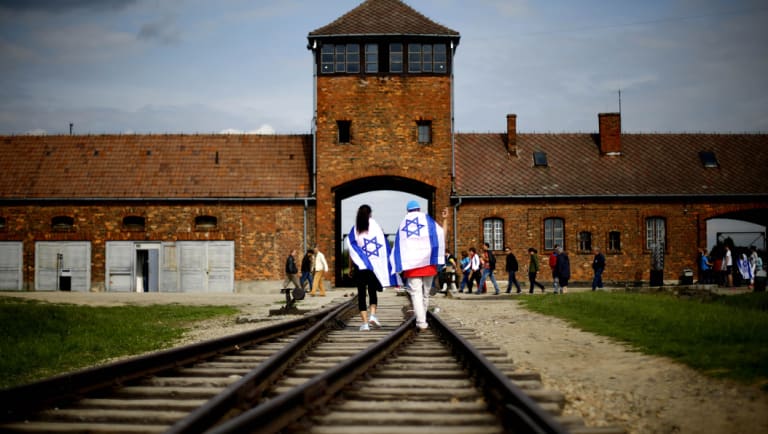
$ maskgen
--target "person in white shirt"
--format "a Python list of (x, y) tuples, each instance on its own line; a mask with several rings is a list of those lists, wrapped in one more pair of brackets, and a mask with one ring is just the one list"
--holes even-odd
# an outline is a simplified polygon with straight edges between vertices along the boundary
[(315, 296), (315, 291), (319, 292), (319, 296), (326, 296), (326, 292), (324, 284), (324, 275), (329, 269), (328, 264), (323, 253), (317, 245), (314, 249), (315, 254), (314, 275), (312, 289), (310, 293), (311, 296)]

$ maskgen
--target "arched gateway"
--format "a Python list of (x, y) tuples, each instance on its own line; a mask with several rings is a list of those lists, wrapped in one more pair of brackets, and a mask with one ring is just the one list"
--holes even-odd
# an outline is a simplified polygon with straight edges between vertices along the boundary
[[(339, 261), (346, 261), (343, 242), (352, 225), (343, 225), (342, 214), (351, 215), (356, 214), (356, 209), (346, 209), (344, 203), (345, 199), (370, 192), (381, 191), (408, 193), (427, 200), (429, 213), (434, 215), (434, 209), (435, 187), (421, 182), (396, 176), (378, 176), (352, 180), (333, 189), (334, 200), (336, 213), (334, 219), (335, 223), (335, 257)], [(374, 207), (374, 216), (381, 225), (381, 219), (377, 216), (385, 214), (383, 207), (387, 207), (387, 214), (405, 215), (405, 201), (398, 199), (398, 194), (394, 194), (389, 202)], [(353, 286), (353, 282), (344, 272), (347, 263), (337, 263), (335, 271), (336, 285), (341, 286)]]

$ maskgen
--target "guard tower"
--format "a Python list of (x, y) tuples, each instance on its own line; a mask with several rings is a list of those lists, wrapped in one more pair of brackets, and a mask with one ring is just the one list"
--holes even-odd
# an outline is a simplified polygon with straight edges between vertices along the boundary
[[(340, 228), (340, 200), (367, 191), (386, 189), (411, 192), (427, 199), (432, 212), (448, 205), (453, 182), (453, 59), (460, 37), (459, 33), (429, 19), (399, 0), (367, 0), (333, 22), (308, 33), (308, 46), (314, 57), (314, 164), (313, 171), (316, 194), (317, 237), (319, 246), (339, 259), (341, 234), (349, 228)], [(338, 283), (340, 266), (335, 268)]]

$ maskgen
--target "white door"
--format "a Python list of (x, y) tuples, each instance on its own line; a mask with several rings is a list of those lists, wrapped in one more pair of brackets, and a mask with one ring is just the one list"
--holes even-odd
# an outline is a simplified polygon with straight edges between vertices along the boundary
[(163, 242), (161, 246), (160, 263), (160, 275), (159, 290), (162, 292), (180, 292), (179, 280), (178, 253), (176, 244), (173, 242)]
[(234, 291), (234, 242), (230, 241), (200, 242), (185, 242), (176, 242), (178, 256), (178, 261), (180, 272), (180, 287), (182, 292), (214, 292), (221, 293)]
[(224, 242), (212, 242), (208, 243), (208, 292), (234, 292), (234, 242)]
[(106, 290), (117, 292), (129, 292), (133, 291), (133, 275), (135, 243), (131, 241), (111, 241), (106, 243)]
[(77, 241), (58, 241), (56, 242), (35, 242), (35, 290), (58, 290), (61, 276), (63, 270), (70, 270), (71, 291), (90, 291), (91, 255), (91, 242)]
[(11, 241), (13, 242), (0, 242), (0, 290), (21, 290), (23, 282), (23, 242)]

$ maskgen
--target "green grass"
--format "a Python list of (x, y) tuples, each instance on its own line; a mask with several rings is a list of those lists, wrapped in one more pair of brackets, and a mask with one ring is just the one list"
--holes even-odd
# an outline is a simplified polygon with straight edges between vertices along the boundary
[(202, 320), (221, 315), (232, 315), (238, 312), (235, 308), (218, 306), (191, 306), (170, 305), (95, 307), (74, 305), (52, 304), (0, 296), (0, 389), (26, 383), (42, 378), (94, 365), (118, 357), (132, 355), (169, 347), (181, 336), (191, 322)]
[(768, 293), (756, 293), (721, 297), (709, 302), (679, 299), (669, 295), (592, 292), (569, 294), (565, 296), (528, 297), (523, 299), (523, 305), (534, 311), (564, 319), (581, 329), (617, 339), (630, 344), (645, 353), (669, 357), (712, 376), (729, 378), (748, 383), (762, 384), (764, 389), (768, 383)]

